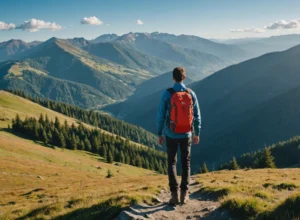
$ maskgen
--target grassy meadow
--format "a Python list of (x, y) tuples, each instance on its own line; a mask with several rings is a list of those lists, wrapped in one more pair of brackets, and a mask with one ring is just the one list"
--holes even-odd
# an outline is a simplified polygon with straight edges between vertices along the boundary
[(197, 180), (201, 185), (200, 191), (213, 198), (221, 200), (222, 207), (230, 211), (233, 217), (237, 217), (239, 219), (271, 219), (273, 220), (300, 219), (300, 169), (297, 168), (293, 169), (268, 169), (250, 170), (220, 171), (198, 175)]
[[(0, 219), (68, 219), (77, 217), (81, 219), (97, 219), (101, 215), (110, 218), (118, 213), (122, 207), (144, 200), (149, 203), (154, 202), (153, 197), (158, 191), (160, 187), (166, 187), (167, 178), (154, 172), (147, 170), (123, 164), (108, 164), (100, 156), (86, 152), (47, 147), (29, 140), (13, 135), (6, 129), (17, 113), (21, 118), (30, 117), (39, 117), (40, 113), (47, 114), (49, 118), (53, 120), (58, 117), (60, 121), (67, 120), (68, 124), (78, 124), (77, 120), (70, 118), (22, 98), (0, 90), (0, 209)], [(108, 169), (114, 177), (107, 178)], [(93, 127), (84, 123), (86, 127)]]
[[(154, 202), (153, 197), (158, 191), (160, 187), (165, 187), (166, 183), (166, 177), (144, 169), (138, 168), (123, 164), (110, 164), (106, 163), (97, 155), (85, 152), (58, 149), (54, 149), (42, 146), (37, 143), (17, 137), (1, 130), (0, 135), (0, 206), (0, 219), (50, 219), (54, 218), (68, 219), (76, 216), (80, 219), (95, 219), (102, 215), (109, 217), (114, 216), (123, 207), (138, 201)], [(107, 178), (107, 173), (109, 169), (114, 177)]]

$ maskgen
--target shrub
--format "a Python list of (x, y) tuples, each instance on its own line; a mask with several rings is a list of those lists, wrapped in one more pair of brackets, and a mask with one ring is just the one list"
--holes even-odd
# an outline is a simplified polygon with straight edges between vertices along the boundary
[(114, 176), (113, 175), (110, 169), (108, 169), (106, 178), (110, 178)]
[(291, 191), (297, 188), (297, 186), (295, 184), (291, 183), (280, 183), (282, 184), (275, 185), (274, 184), (273, 189), (282, 190), (287, 190)]

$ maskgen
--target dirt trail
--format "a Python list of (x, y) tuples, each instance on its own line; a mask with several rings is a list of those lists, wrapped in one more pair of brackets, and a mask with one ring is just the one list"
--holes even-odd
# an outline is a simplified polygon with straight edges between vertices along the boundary
[(162, 191), (158, 198), (161, 202), (154, 206), (149, 206), (145, 204), (134, 205), (123, 211), (120, 214), (115, 220), (135, 220), (152, 219), (159, 220), (172, 219), (176, 220), (189, 219), (220, 220), (229, 220), (231, 219), (227, 213), (219, 209), (220, 203), (198, 192), (200, 187), (195, 181), (192, 176), (189, 190), (190, 196), (190, 200), (188, 204), (175, 206), (175, 207), (168, 205), (168, 201), (170, 197), (169, 191), (165, 190)]

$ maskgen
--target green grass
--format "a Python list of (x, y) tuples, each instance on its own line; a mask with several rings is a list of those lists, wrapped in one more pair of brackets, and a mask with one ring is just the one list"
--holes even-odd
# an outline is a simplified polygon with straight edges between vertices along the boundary
[[(63, 150), (56, 148), (50, 148), (42, 146), (29, 140), (22, 139), (4, 131), (0, 131), (0, 195), (1, 199), (0, 206), (0, 219), (43, 219), (56, 218), (60, 217), (66, 219), (79, 215), (84, 219), (90, 219), (105, 215), (110, 212), (113, 215), (117, 214), (120, 209), (133, 203), (137, 203), (142, 201), (151, 204), (155, 202), (154, 196), (159, 192), (161, 187), (166, 187), (167, 178), (164, 176), (151, 171), (138, 168), (123, 164), (119, 166), (102, 162), (102, 158), (97, 155), (85, 152), (77, 151)], [(108, 168), (114, 175), (110, 178), (106, 178)]]
[[(143, 201), (150, 203), (154, 202), (153, 195), (156, 195), (161, 187), (166, 187), (167, 181), (166, 177), (151, 171), (123, 164), (119, 166), (107, 163), (98, 155), (87, 152), (40, 146), (40, 143), (18, 137), (4, 130), (17, 113), (23, 118), (26, 116), (38, 118), (41, 112), (53, 120), (57, 116), (61, 121), (67, 120), (69, 124), (73, 123), (77, 124), (77, 121), (24, 99), (6, 92), (0, 91), (0, 134), (0, 212), (0, 219), (52, 219), (67, 219), (78, 215), (85, 219), (99, 218), (99, 216), (117, 214), (121, 208), (125, 207), (132, 203)], [(108, 168), (113, 174), (112, 178), (106, 178)]]
[(213, 198), (219, 199), (221, 203), (221, 207), (228, 210), (232, 216), (241, 219), (271, 219), (273, 220), (300, 219), (299, 206), (299, 197), (300, 173), (300, 169), (296, 168), (294, 169), (268, 169), (248, 170), (226, 171), (218, 171), (199, 175), (197, 180), (202, 186), (200, 190)]

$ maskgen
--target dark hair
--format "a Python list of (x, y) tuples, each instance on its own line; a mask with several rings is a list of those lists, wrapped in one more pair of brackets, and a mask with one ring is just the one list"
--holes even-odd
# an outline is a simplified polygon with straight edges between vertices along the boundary
[(184, 68), (182, 67), (176, 67), (175, 69), (174, 67), (173, 73), (173, 77), (176, 82), (180, 82), (184, 80), (186, 75), (186, 72)]

